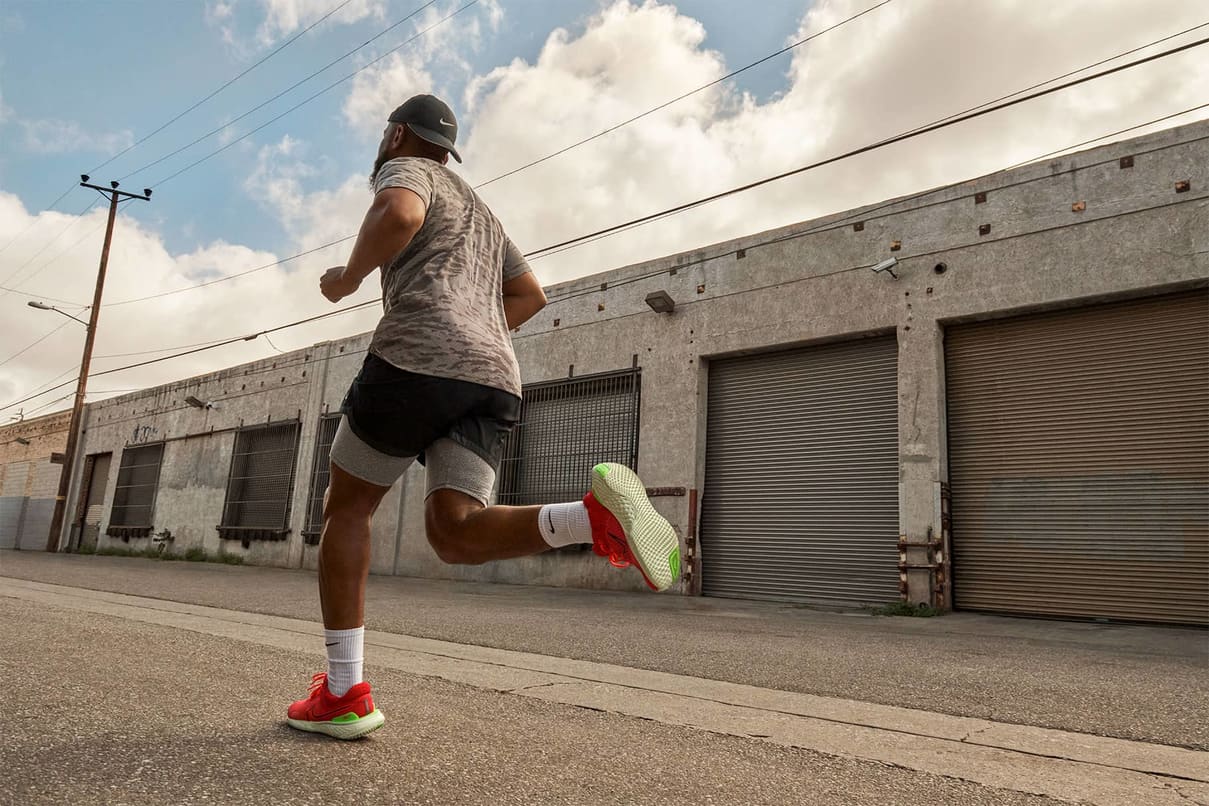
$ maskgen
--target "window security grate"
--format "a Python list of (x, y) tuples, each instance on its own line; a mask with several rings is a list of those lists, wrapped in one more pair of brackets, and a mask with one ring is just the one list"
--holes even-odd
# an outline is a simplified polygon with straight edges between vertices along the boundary
[(601, 462), (616, 462), (636, 469), (638, 444), (641, 369), (630, 370), (529, 385), (524, 388), (520, 422), (507, 438), (500, 470), (498, 502), (507, 505), (527, 505), (579, 501), (590, 487), (591, 468)]
[(319, 544), (323, 521), (323, 510), (324, 496), (330, 480), (330, 451), (341, 418), (340, 414), (324, 415), (320, 419), (308, 503), (307, 518), (303, 533), (305, 542), (309, 545)]
[(127, 540), (131, 537), (147, 537), (152, 529), (152, 518), (164, 449), (164, 442), (136, 447), (128, 447), (123, 450), (107, 534)]
[(217, 527), (221, 538), (240, 540), (246, 546), (252, 539), (283, 540), (287, 533), (300, 423), (295, 421), (276, 425), (241, 429), (237, 432), (221, 526)]

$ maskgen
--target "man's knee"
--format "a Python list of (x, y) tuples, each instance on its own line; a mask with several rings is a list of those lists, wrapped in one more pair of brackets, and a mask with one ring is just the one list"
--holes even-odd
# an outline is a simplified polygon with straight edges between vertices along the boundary
[(426, 509), (426, 531), (428, 540), (438, 557), (446, 564), (480, 564), (484, 561), (468, 521), (473, 509), (461, 501), (451, 500), (448, 491), (437, 490), (428, 498)]
[(323, 503), (323, 514), (325, 521), (334, 518), (372, 518), (388, 489), (357, 479), (333, 464), (331, 470), (329, 486), (325, 493)]

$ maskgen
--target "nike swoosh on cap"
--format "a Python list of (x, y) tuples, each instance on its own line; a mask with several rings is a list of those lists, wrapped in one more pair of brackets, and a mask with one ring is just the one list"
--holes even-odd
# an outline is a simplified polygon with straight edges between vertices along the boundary
[(439, 119), (439, 123), (442, 125), (451, 127), (455, 126), (455, 124), (450, 122), (445, 121), (443, 117)]

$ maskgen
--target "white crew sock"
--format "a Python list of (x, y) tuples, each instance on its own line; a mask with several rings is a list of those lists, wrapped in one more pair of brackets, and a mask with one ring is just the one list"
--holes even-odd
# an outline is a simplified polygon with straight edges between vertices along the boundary
[(342, 696), (353, 686), (362, 681), (363, 662), (364, 626), (353, 629), (335, 630), (325, 629), (325, 642), (328, 660), (327, 685), (331, 693), (338, 697)]
[(539, 527), (543, 538), (553, 549), (580, 543), (593, 543), (593, 537), (587, 508), (581, 501), (572, 503), (556, 504), (543, 506), (539, 514)]

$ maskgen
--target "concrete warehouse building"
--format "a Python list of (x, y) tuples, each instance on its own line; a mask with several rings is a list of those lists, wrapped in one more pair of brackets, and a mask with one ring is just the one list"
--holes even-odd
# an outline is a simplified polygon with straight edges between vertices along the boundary
[[(990, 612), (1199, 624), (1209, 620), (1209, 124), (1203, 122), (554, 286), (549, 307), (514, 336), (525, 383), (523, 422), (510, 439), (496, 494), (503, 504), (579, 499), (594, 461), (613, 460), (636, 467), (682, 538), (687, 571), (680, 593), (850, 606), (900, 599)], [(340, 402), (370, 339), (365, 334), (89, 405), (61, 545), (202, 547), (271, 566), (314, 568), (328, 451)], [(374, 573), (637, 590), (642, 580), (578, 549), (476, 567), (443, 566), (424, 540), (422, 468), (416, 467), (391, 492), (374, 522)], [(43, 508), (28, 480), (40, 460), (14, 438), (28, 422), (0, 431), (4, 515), (0, 545), (14, 545), (13, 507)], [(42, 540), (23, 535), (21, 548), (41, 548)]]

